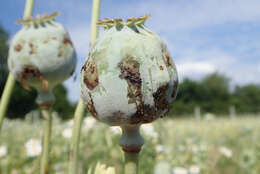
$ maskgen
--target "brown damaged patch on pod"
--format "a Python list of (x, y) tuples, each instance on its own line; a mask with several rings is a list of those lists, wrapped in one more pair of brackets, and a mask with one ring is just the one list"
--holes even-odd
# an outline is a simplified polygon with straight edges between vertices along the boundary
[(35, 46), (31, 43), (29, 43), (30, 50), (29, 54), (33, 54), (37, 53), (36, 46)]
[(18, 79), (21, 84), (25, 89), (30, 90), (29, 86), (25, 83), (26, 80), (30, 78), (35, 78), (39, 79), (42, 83), (42, 88), (43, 90), (47, 90), (48, 88), (48, 82), (40, 72), (38, 68), (32, 65), (24, 65), (23, 70), (20, 74), (18, 78)]
[(126, 56), (120, 63), (119, 61), (118, 67), (120, 68), (121, 72), (122, 73), (118, 76), (122, 79), (124, 79), (127, 81), (128, 87), (128, 99), (129, 97), (128, 103), (135, 103), (137, 108), (138, 108), (142, 107), (140, 106), (142, 102), (142, 95), (141, 90), (142, 80), (140, 76), (139, 67), (140, 69), (140, 64), (130, 56)]
[(83, 75), (83, 80), (85, 84), (89, 90), (92, 90), (99, 84), (98, 73), (97, 67), (95, 63), (92, 59), (89, 58), (83, 66), (81, 70), (84, 74)]
[[(129, 97), (128, 103), (135, 103), (137, 109), (136, 113), (131, 116), (130, 117), (130, 124), (134, 124), (147, 123), (154, 121), (156, 118), (156, 110), (148, 105), (145, 105), (142, 100), (142, 93), (141, 88), (142, 84), (142, 80), (140, 76), (140, 72), (139, 71), (140, 65), (134, 58), (130, 56), (126, 56), (118, 65), (122, 73), (118, 76), (122, 79), (126, 79), (128, 86), (128, 99)], [(120, 120), (113, 120), (116, 121), (120, 122)]]
[(61, 57), (63, 53), (64, 50), (63, 47), (61, 47), (59, 48), (58, 57)]
[(178, 86), (178, 82), (179, 84), (178, 80), (174, 80), (174, 84), (172, 93), (171, 97), (174, 98), (176, 97)]
[(167, 67), (171, 66), (172, 68), (174, 65), (174, 63), (167, 50), (165, 45), (161, 45), (162, 54), (164, 62)]
[(125, 114), (120, 111), (116, 111), (118, 112), (115, 112), (110, 116), (107, 117), (107, 121), (108, 119), (111, 124), (112, 122), (112, 125), (118, 123), (122, 123), (126, 122), (126, 119)]
[(75, 70), (75, 69), (74, 67), (70, 73), (70, 77), (71, 76), (74, 74)]
[(163, 70), (164, 69), (163, 66), (160, 65), (160, 70)]
[(63, 40), (63, 42), (66, 46), (67, 45), (73, 46), (73, 44), (71, 40), (70, 39), (65, 37)]
[(153, 95), (155, 106), (157, 109), (158, 110), (164, 110), (169, 108), (169, 103), (167, 101), (167, 91), (169, 87), (169, 86), (168, 82), (167, 84), (160, 86), (154, 94), (153, 92)]
[(14, 50), (17, 52), (20, 52), (22, 50), (23, 46), (19, 43), (18, 44), (14, 46)]
[(88, 105), (86, 105), (89, 112), (91, 112), (92, 115), (97, 119), (98, 119), (98, 114), (95, 108), (92, 96), (90, 92), (88, 93), (90, 98), (90, 102), (88, 103), (86, 104)]
[(149, 105), (145, 105), (142, 101), (141, 109), (138, 109), (136, 113), (135, 114), (131, 116), (130, 124), (134, 124), (149, 123), (154, 122), (152, 121), (156, 120), (157, 116), (155, 108), (154, 108)]

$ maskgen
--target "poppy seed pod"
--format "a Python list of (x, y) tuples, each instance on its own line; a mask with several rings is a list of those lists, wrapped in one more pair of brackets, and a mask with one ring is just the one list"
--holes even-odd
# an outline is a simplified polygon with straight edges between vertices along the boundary
[(56, 12), (55, 14), (49, 15), (38, 16), (36, 19), (30, 18), (23, 20), (17, 20), (18, 23), (22, 24), (21, 30), (15, 35), (12, 41), (10, 46), (8, 60), (8, 64), (9, 68), (12, 73), (19, 81), (25, 89), (29, 89), (29, 85), (35, 87), (39, 91), (47, 91), (51, 89), (56, 85), (62, 82), (72, 75), (74, 72), (76, 64), (76, 55), (75, 50), (71, 41), (68, 33), (64, 27), (59, 23), (53, 20), (59, 14)]
[(110, 125), (116, 125), (120, 126), (129, 125), (138, 125), (151, 122), (167, 113), (176, 96), (178, 81), (176, 68), (165, 44), (159, 36), (145, 27), (144, 24), (149, 15), (137, 18), (130, 17), (125, 23), (120, 19), (105, 19), (97, 24), (104, 26), (104, 31), (100, 37), (96, 40), (90, 51), (87, 59), (81, 70), (81, 97), (88, 109), (95, 118)]

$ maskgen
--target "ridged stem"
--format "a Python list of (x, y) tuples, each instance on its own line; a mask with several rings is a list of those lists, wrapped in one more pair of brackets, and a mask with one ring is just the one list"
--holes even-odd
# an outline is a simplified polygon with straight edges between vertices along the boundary
[[(6, 113), (6, 112), (10, 99), (14, 86), (15, 82), (15, 80), (14, 76), (10, 73), (9, 73), (6, 84), (5, 85), (2, 95), (0, 103), (0, 132), (1, 134), (1, 129), (3, 122), (4, 117)], [(34, 4), (34, 0), (27, 0), (26, 3), (24, 13), (24, 19), (29, 18), (31, 16), (32, 16)]]
[[(79, 100), (74, 114), (74, 121), (72, 137), (71, 142), (69, 169), (69, 174), (77, 174), (78, 172), (78, 161), (79, 147), (80, 137), (81, 127), (84, 111), (84, 107), (83, 102), (80, 98)], [(90, 45), (94, 45), (93, 44), (98, 35), (98, 31), (97, 22), (99, 18), (100, 8), (100, 0), (93, 0), (92, 13), (91, 24), (91, 28)]]
[(78, 159), (79, 149), (80, 135), (82, 122), (84, 111), (84, 106), (82, 100), (80, 99), (78, 103), (78, 105), (75, 112), (74, 119), (73, 129), (71, 142), (70, 149), (70, 153), (69, 170), (69, 174), (77, 174), (78, 172)]
[(95, 41), (98, 35), (98, 28), (97, 23), (99, 18), (100, 10), (100, 0), (93, 0), (92, 12), (91, 23), (91, 30), (90, 43), (92, 46)]
[(121, 126), (122, 130), (122, 135), (120, 139), (119, 143), (122, 148), (122, 149), (124, 152), (125, 161), (124, 162), (124, 174), (138, 174), (138, 169), (139, 153), (143, 144), (144, 144), (144, 140), (139, 131), (139, 125), (135, 125), (131, 126)]
[(13, 75), (10, 72), (9, 75), (3, 91), (3, 92), (0, 103), (0, 132), (1, 134), (1, 130), (5, 114), (6, 114), (7, 107), (9, 103), (10, 98), (12, 91), (13, 88), (15, 83), (15, 79)]
[(44, 119), (44, 132), (42, 140), (43, 144), (42, 156), (41, 157), (40, 174), (49, 174), (50, 169), (49, 168), (49, 157), (51, 146), (51, 136), (52, 122), (52, 118), (50, 113), (50, 109), (42, 109), (42, 115)]
[(138, 174), (138, 165), (139, 157), (139, 153), (132, 153), (124, 152), (125, 161), (124, 164), (125, 162), (124, 174)]

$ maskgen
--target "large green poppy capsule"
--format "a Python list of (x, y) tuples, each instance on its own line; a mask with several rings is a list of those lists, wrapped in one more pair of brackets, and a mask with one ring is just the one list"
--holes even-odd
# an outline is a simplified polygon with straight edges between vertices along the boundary
[(159, 36), (145, 27), (144, 22), (150, 15), (146, 15), (138, 18), (129, 18), (125, 23), (120, 19), (116, 19), (112, 20), (108, 19), (99, 22), (98, 24), (104, 26), (105, 30), (101, 36), (97, 39), (91, 49), (88, 57), (81, 71), (81, 97), (88, 109), (96, 119), (111, 125), (137, 125), (151, 122), (167, 113), (176, 96), (178, 82), (178, 78), (176, 68), (165, 44)]

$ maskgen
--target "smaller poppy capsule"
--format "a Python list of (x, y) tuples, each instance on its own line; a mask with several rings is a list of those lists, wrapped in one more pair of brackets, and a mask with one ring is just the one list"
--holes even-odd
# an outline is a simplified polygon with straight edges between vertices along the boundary
[[(54, 18), (58, 15), (57, 11), (55, 14), (38, 16), (35, 18), (30, 18), (23, 20), (18, 20), (17, 23), (22, 24), (22, 28), (16, 33), (11, 42), (8, 58), (8, 65), (11, 72), (24, 88), (29, 89), (29, 86), (35, 87), (39, 91), (49, 91), (56, 85), (62, 82), (71, 76), (74, 72), (76, 65), (76, 53), (68, 32), (60, 23), (56, 22)], [(44, 97), (48, 100), (48, 98)]]

